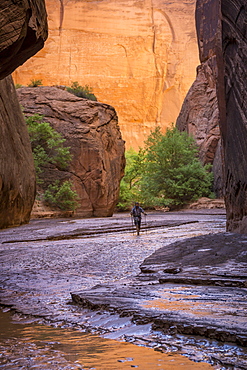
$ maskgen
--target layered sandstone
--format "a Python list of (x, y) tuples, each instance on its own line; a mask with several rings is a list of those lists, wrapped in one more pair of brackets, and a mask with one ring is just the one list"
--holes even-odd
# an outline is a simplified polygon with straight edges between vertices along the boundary
[(1, 26), (0, 39), (0, 77), (1, 79), (12, 73), (14, 70), (37, 52), (43, 47), (48, 35), (47, 21), (47, 17), (44, 0), (33, 1), (23, 0), (19, 1), (1, 0), (0, 9), (0, 22)]
[(160, 125), (164, 128), (175, 121), (185, 96), (195, 77), (196, 67), (199, 63), (194, 18), (195, 0), (183, 0), (163, 1), (159, 0), (121, 1), (104, 0), (95, 2), (78, 0), (46, 0), (49, 23), (49, 37), (44, 49), (15, 72), (14, 77), (16, 83), (27, 85), (31, 79), (41, 79), (44, 85), (69, 85), (74, 81), (78, 81), (82, 86), (87, 84), (92, 87), (99, 101), (112, 105), (117, 111), (120, 127), (127, 146), (137, 148), (141, 145), (149, 133), (156, 125)]
[(49, 122), (66, 140), (66, 146), (69, 146), (72, 156), (72, 162), (66, 171), (54, 166), (50, 168), (46, 169), (46, 180), (52, 182), (56, 179), (71, 181), (74, 189), (78, 195), (78, 206), (74, 215), (82, 217), (99, 216), (111, 216), (115, 208), (118, 197), (120, 181), (123, 175), (125, 162), (124, 155), (124, 145), (119, 128), (117, 116), (115, 110), (109, 105), (96, 102), (85, 99), (79, 98), (68, 92), (54, 87), (38, 87), (34, 88), (21, 88), (17, 90), (19, 100), (23, 108), (25, 115), (39, 114), (44, 116), (44, 121)]
[[(246, 39), (247, 29), (246, 19), (247, 15), (247, 6), (245, 0), (197, 0), (196, 17), (197, 31), (201, 65), (198, 70), (197, 78), (186, 99), (178, 120), (178, 126), (194, 134), (201, 147), (201, 152), (204, 162), (213, 161), (215, 168), (220, 168), (220, 162), (223, 169), (223, 189), (225, 193), (225, 199), (227, 215), (227, 230), (236, 232), (247, 233), (247, 176), (246, 172), (247, 162), (247, 147), (246, 143), (247, 133), (247, 119), (246, 114), (247, 110), (246, 89), (247, 72), (246, 68), (247, 58), (247, 43)], [(218, 145), (219, 141), (218, 127), (220, 128), (222, 148)], [(219, 170), (215, 169), (216, 175)]]
[(185, 99), (178, 117), (176, 123), (179, 130), (187, 132), (194, 137), (198, 146), (200, 158), (203, 164), (212, 163), (214, 175), (214, 191), (218, 197), (222, 197), (224, 192), (223, 187), (222, 161), (221, 152), (221, 146), (219, 122), (219, 116), (218, 103), (216, 91), (216, 80), (214, 75), (215, 65), (215, 57), (212, 57), (197, 68), (197, 76), (188, 93)]
[[(223, 143), (224, 155), (225, 187), (225, 198), (227, 210), (227, 230), (236, 232), (247, 233), (247, 126), (247, 91), (246, 87), (247, 75), (247, 21), (247, 5), (245, 0), (222, 0), (221, 8), (222, 16), (222, 54), (218, 61), (219, 77), (218, 79), (219, 83), (218, 95), (221, 118), (220, 123)], [(220, 97), (223, 81), (224, 83), (225, 94), (223, 98)]]
[(35, 173), (31, 147), (27, 130), (18, 101), (11, 75), (0, 81), (0, 173), (0, 228), (2, 228), (19, 225), (28, 222), (29, 220), (35, 196)]
[(2, 0), (0, 6), (0, 22), (1, 26), (0, 41), (0, 139), (0, 228), (15, 226), (29, 221), (32, 208), (35, 196), (35, 173), (33, 159), (29, 137), (20, 107), (17, 99), (16, 92), (11, 76), (8, 76), (12, 71), (40, 49), (43, 45), (48, 33), (45, 5), (43, 0), (32, 1), (24, 0), (17, 1)]

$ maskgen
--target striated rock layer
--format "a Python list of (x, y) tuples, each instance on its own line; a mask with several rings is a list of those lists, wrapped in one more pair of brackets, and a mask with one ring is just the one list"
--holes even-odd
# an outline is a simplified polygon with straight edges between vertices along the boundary
[(86, 217), (95, 216), (112, 216), (118, 198), (120, 181), (123, 175), (125, 162), (124, 155), (124, 142), (121, 137), (116, 112), (111, 106), (104, 104), (76, 97), (72, 94), (55, 87), (39, 87), (33, 88), (21, 88), (17, 90), (19, 100), (23, 108), (26, 115), (40, 114), (44, 116), (44, 120), (50, 123), (54, 129), (61, 133), (66, 140), (66, 146), (70, 146), (73, 159), (71, 164), (67, 172), (55, 167), (51, 168), (47, 171), (47, 181), (53, 182), (56, 179), (68, 179), (72, 181), (74, 189), (79, 196), (78, 207), (75, 212), (76, 216)]
[(1, 26), (0, 39), (0, 77), (1, 79), (12, 73), (14, 70), (37, 52), (43, 47), (48, 35), (47, 17), (44, 0), (33, 1), (23, 0), (18, 1), (5, 0), (1, 0), (0, 9), (0, 22)]
[[(247, 233), (247, 147), (246, 143), (247, 133), (247, 119), (246, 115), (247, 109), (246, 89), (247, 73), (247, 42), (246, 38), (247, 32), (247, 5), (245, 0), (197, 0), (196, 17), (197, 31), (201, 65), (198, 69), (197, 77), (188, 94), (176, 124), (181, 129), (185, 129), (195, 135), (199, 144), (204, 162), (214, 162), (216, 181), (221, 182), (222, 175), (220, 170), (220, 163), (223, 170), (222, 188), (225, 194), (225, 199), (227, 214), (227, 230), (243, 233)], [(222, 147), (220, 146), (219, 133), (220, 128)]]
[(34, 201), (35, 195), (35, 173), (33, 159), (29, 137), (16, 94), (16, 92), (11, 75), (0, 81), (0, 171), (0, 228), (2, 228), (19, 225), (28, 222)]
[(41, 79), (44, 85), (70, 85), (72, 81), (77, 81), (83, 86), (87, 84), (92, 87), (99, 101), (106, 102), (116, 109), (122, 134), (127, 146), (137, 148), (143, 145), (144, 140), (156, 124), (161, 125), (164, 129), (176, 119), (185, 96), (195, 77), (195, 69), (199, 63), (194, 18), (195, 0), (142, 0), (138, 1), (130, 0), (120, 0), (116, 1), (108, 0), (94, 1), (72, 0), (46, 0), (49, 23), (49, 36), (44, 49), (15, 72), (13, 76), (16, 83), (27, 85), (31, 79)]
[(176, 122), (178, 129), (182, 131), (186, 131), (194, 137), (198, 145), (200, 158), (203, 164), (207, 164), (209, 163), (213, 165), (214, 179), (214, 190), (218, 197), (223, 197), (223, 178), (222, 169), (221, 146), (219, 122), (219, 117), (218, 102), (216, 92), (216, 80), (214, 76), (215, 62), (215, 58), (209, 58), (208, 60), (197, 68), (197, 76), (195, 81), (192, 85), (185, 99)]
[(30, 215), (34, 201), (35, 195), (35, 173), (33, 159), (29, 137), (13, 84), (12, 79), (9, 75), (13, 70), (38, 51), (42, 47), (47, 36), (47, 20), (44, 1), (42, 0), (33, 1), (23, 0), (16, 1), (2, 0), (0, 6), (0, 22), (1, 26), (0, 39), (0, 154), (0, 228), (15, 226), (29, 221)]
[[(224, 152), (225, 190), (225, 196), (227, 211), (227, 227), (228, 231), (235, 231), (243, 233), (247, 233), (247, 131), (247, 91), (246, 87), (247, 75), (247, 6), (246, 0), (222, 0), (221, 10), (222, 14), (222, 54), (225, 71), (221, 67), (221, 60), (218, 65), (220, 72), (225, 74), (220, 76), (219, 83), (224, 81), (225, 95), (225, 106), (223, 105), (224, 101), (219, 97), (219, 105), (221, 113), (221, 128)], [(219, 94), (222, 92), (219, 87)]]

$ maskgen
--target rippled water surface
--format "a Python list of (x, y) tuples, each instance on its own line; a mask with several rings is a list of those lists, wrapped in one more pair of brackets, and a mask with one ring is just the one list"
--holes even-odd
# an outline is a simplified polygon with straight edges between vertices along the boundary
[(95, 335), (83, 333), (73, 330), (58, 328), (35, 324), (21, 324), (13, 323), (9, 314), (0, 312), (1, 329), (0, 334), (0, 369), (89, 369), (116, 370), (136, 368), (147, 370), (159, 369), (176, 370), (203, 370), (214, 369), (210, 364), (193, 362), (181, 355), (172, 353), (166, 354), (158, 352), (152, 349), (127, 343), (101, 338)]
[[(220, 369), (207, 363), (190, 361), (186, 356), (182, 356), (178, 350), (168, 353), (162, 353), (150, 348), (104, 338), (74, 329), (83, 327), (87, 319), (79, 308), (68, 304), (70, 300), (70, 292), (91, 288), (93, 285), (127, 281), (139, 273), (139, 266), (145, 258), (161, 247), (175, 241), (194, 236), (225, 231), (225, 215), (181, 214), (162, 215), (157, 217), (192, 222), (181, 226), (155, 228), (143, 231), (138, 238), (131, 229), (121, 232), (97, 235), (97, 230), (108, 223), (120, 224), (124, 221), (129, 223), (129, 216), (117, 216), (111, 219), (79, 220), (64, 220), (53, 222), (34, 222), (29, 225), (1, 232), (2, 243), (0, 247), (1, 303), (11, 305), (26, 318), (37, 317), (38, 321), (31, 324), (15, 315), (13, 324), (9, 312), (0, 313), (1, 328), (0, 335), (0, 369), (99, 369), (103, 370), (137, 368), (145, 370), (162, 369), (172, 370), (207, 369)], [(87, 221), (94, 225), (96, 232), (94, 236), (80, 236), (58, 240), (47, 240), (46, 237), (54, 234), (84, 227)], [(40, 323), (52, 323), (53, 327)]]

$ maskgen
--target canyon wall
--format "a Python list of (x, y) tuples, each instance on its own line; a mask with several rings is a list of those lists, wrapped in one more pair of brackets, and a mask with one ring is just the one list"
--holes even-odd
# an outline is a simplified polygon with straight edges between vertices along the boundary
[(217, 97), (215, 71), (215, 56), (208, 59), (197, 68), (197, 76), (188, 93), (184, 101), (179, 115), (176, 122), (176, 125), (180, 131), (185, 131), (192, 135), (195, 139), (199, 149), (199, 155), (203, 164), (211, 164), (214, 175), (214, 192), (218, 198), (222, 198), (224, 194), (223, 176), (222, 169), (221, 142), (220, 136), (219, 117), (218, 101)]
[(227, 216), (227, 231), (247, 233), (247, 115), (247, 101), (246, 97), (247, 65), (247, 5), (245, 0), (197, 0), (196, 15), (196, 23), (201, 65), (198, 69), (197, 77), (188, 94), (177, 122), (178, 128), (194, 133), (200, 146), (202, 159), (206, 162), (214, 162), (216, 178), (219, 173), (225, 198)]
[[(220, 114), (220, 125), (222, 137), (224, 154), (225, 192), (225, 198), (227, 213), (227, 230), (236, 232), (247, 233), (247, 126), (247, 21), (247, 4), (245, 0), (222, 0), (221, 6), (222, 22), (222, 53), (218, 59), (218, 98)], [(221, 95), (224, 87), (225, 95)]]
[(16, 2), (8, 0), (2, 0), (0, 6), (0, 22), (1, 26), (0, 39), (0, 154), (0, 228), (15, 226), (29, 221), (30, 215), (34, 201), (35, 195), (35, 173), (32, 152), (26, 125), (24, 121), (17, 97), (15, 88), (11, 76), (8, 76), (13, 70), (41, 48), (44, 44), (48, 31), (47, 27), (45, 6), (43, 0), (32, 1), (24, 0)]
[(72, 155), (72, 161), (68, 168), (65, 170), (53, 164), (43, 169), (46, 184), (54, 184), (55, 180), (59, 179), (60, 181), (69, 180), (73, 185), (73, 190), (75, 190), (78, 196), (78, 206), (74, 212), (74, 216), (81, 217), (99, 217), (112, 216), (118, 199), (120, 181), (124, 173), (125, 160), (124, 155), (124, 145), (118, 124), (118, 119), (114, 108), (106, 104), (101, 103), (80, 98), (66, 91), (53, 87), (27, 87), (17, 89), (18, 97), (24, 113), (27, 116), (38, 114), (43, 116), (45, 122), (49, 122), (54, 129), (59, 132), (66, 141), (66, 146), (70, 146), (70, 151)]
[(175, 0), (171, 1), (159, 0), (121, 0), (115, 1), (109, 0), (93, 1), (71, 0), (46, 0), (49, 25), (49, 37), (43, 50), (15, 71), (13, 75), (15, 82), (26, 85), (32, 80), (42, 79), (43, 85), (69, 85), (74, 81), (78, 81), (81, 86), (87, 85), (91, 86), (99, 101), (112, 105), (116, 109), (122, 134), (128, 148), (132, 146), (137, 149), (155, 126), (160, 125), (164, 128), (176, 120), (185, 96), (195, 77), (196, 66), (199, 64), (194, 15), (195, 9), (195, 0)]

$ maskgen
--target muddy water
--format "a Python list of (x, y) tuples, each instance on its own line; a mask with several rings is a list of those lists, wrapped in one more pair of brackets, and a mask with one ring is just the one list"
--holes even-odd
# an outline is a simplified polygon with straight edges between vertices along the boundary
[(116, 370), (136, 368), (144, 370), (164, 369), (165, 370), (202, 370), (217, 369), (208, 364), (192, 362), (187, 358), (176, 353), (161, 353), (149, 348), (102, 338), (91, 334), (78, 332), (78, 331), (35, 324), (23, 324), (13, 322), (10, 314), (1, 312), (0, 315), (1, 328), (0, 335), (0, 368), (3, 369), (69, 369), (89, 369)]
[[(111, 332), (107, 338), (117, 338), (117, 341), (80, 332), (85, 325), (89, 331), (93, 321), (94, 325), (101, 320), (68, 303), (70, 299), (70, 292), (89, 288), (97, 284), (127, 281), (140, 272), (139, 266), (146, 257), (162, 246), (183, 238), (204, 234), (221, 232), (225, 230), (225, 217), (221, 215), (166, 214), (168, 215), (152, 216), (155, 221), (165, 217), (170, 220), (187, 220), (191, 222), (185, 225), (165, 227), (141, 232), (141, 237), (136, 237), (132, 231), (97, 235), (97, 230), (108, 223), (118, 225), (125, 221), (125, 216), (118, 216), (112, 219), (79, 220), (37, 221), (19, 228), (4, 230), (0, 236), (0, 264), (0, 296), (2, 304), (11, 306), (27, 318), (38, 317), (38, 322), (30, 324), (18, 316), (13, 317), (20, 323), (12, 323), (9, 313), (1, 314), (0, 361), (0, 369), (89, 369), (114, 370), (138, 367), (143, 370), (162, 369), (178, 370), (197, 369), (224, 369), (224, 367), (213, 367), (208, 363), (190, 361), (186, 356), (180, 356), (179, 345), (169, 352), (161, 353), (151, 348), (145, 348), (141, 338), (144, 332), (136, 333), (136, 329), (128, 326), (126, 322), (122, 324), (124, 336), (128, 327), (128, 341), (136, 335), (135, 342), (143, 346), (121, 342), (123, 338), (119, 333), (111, 337)], [(80, 236), (58, 240), (47, 240), (46, 236), (61, 235), (65, 232), (76, 231), (85, 227), (93, 227), (96, 231), (93, 237)], [(203, 355), (195, 357), (201, 361), (208, 361)], [(155, 338), (149, 346), (156, 348)], [(196, 351), (200, 353), (200, 348), (195, 344)], [(40, 323), (52, 323), (53, 327)], [(80, 330), (71, 330), (76, 327)]]

